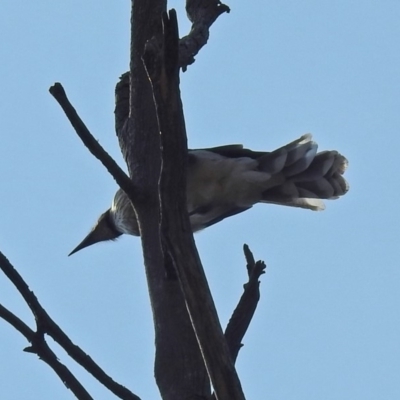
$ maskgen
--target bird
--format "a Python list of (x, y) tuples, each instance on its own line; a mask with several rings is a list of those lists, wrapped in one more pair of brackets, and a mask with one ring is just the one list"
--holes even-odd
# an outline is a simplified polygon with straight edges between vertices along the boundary
[[(308, 209), (316, 211), (325, 209), (324, 199), (337, 199), (349, 190), (349, 185), (343, 176), (348, 166), (348, 160), (337, 151), (326, 151), (318, 152), (318, 146), (310, 134), (305, 134), (298, 139), (271, 152), (255, 151), (249, 150), (238, 144), (228, 145), (210, 148), (188, 150), (187, 189), (187, 208), (192, 230), (194, 232), (200, 231), (225, 219), (249, 209), (257, 203), (266, 203)], [(115, 195), (110, 208), (102, 214), (90, 232), (77, 247), (72, 250), (71, 255), (86, 247), (102, 241), (114, 240), (123, 234), (141, 236), (135, 212), (125, 192), (119, 189)]]

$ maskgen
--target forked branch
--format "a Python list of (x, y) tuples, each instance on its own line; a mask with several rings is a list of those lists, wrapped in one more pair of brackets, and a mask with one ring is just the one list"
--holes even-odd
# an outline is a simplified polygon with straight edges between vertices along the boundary
[(31, 310), (36, 322), (36, 331), (32, 330), (21, 320), (15, 315), (3, 306), (0, 305), (0, 317), (9, 323), (22, 334), (32, 344), (24, 351), (35, 353), (53, 369), (60, 378), (67, 388), (71, 389), (77, 398), (83, 400), (91, 400), (92, 398), (82, 385), (67, 368), (66, 366), (61, 363), (45, 341), (45, 333), (54, 339), (68, 354), (73, 359), (84, 368), (113, 393), (120, 398), (124, 400), (140, 400), (140, 398), (121, 385), (116, 382), (99, 367), (79, 346), (75, 345), (47, 313), (21, 276), (5, 256), (0, 251), (0, 268), (11, 282), (12, 282)]
[(252, 253), (247, 245), (245, 244), (243, 249), (247, 263), (247, 269), (249, 278), (248, 282), (244, 285), (244, 291), (230, 319), (225, 331), (225, 337), (227, 341), (233, 361), (235, 362), (242, 344), (242, 340), (249, 326), (257, 306), (260, 296), (259, 286), (260, 284), (259, 279), (261, 275), (265, 273), (266, 266), (263, 261), (255, 261)]

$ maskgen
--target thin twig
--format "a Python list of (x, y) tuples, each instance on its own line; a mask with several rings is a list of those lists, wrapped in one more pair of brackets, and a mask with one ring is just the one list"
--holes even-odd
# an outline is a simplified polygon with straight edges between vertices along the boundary
[(6, 321), (22, 334), (29, 342), (32, 342), (35, 334), (35, 332), (27, 325), (13, 313), (1, 304), (0, 305), (0, 318), (4, 319)]
[(37, 354), (39, 358), (49, 365), (55, 372), (59, 377), (66, 387), (70, 389), (75, 395), (78, 399), (83, 400), (93, 400), (93, 397), (88, 393), (84, 387), (65, 365), (60, 362), (54, 352), (50, 348), (44, 338), (44, 335), (36, 332), (32, 345), (24, 350), (30, 352)]
[[(37, 332), (31, 332), (26, 329), (28, 327), (22, 325), (11, 315), (3, 309), (3, 315), (0, 315), (10, 323), (23, 334), (33, 345), (36, 339), (36, 345), (29, 348), (29, 351), (34, 352), (42, 358), (42, 356), (36, 351), (42, 349), (37, 345), (42, 343), (42, 338), (43, 334), (47, 334), (55, 340), (68, 354), (73, 359), (84, 368), (113, 393), (120, 398), (124, 400), (139, 400), (141, 399), (123, 386), (117, 383), (98, 366), (89, 355), (86, 354), (79, 346), (75, 345), (47, 313), (21, 276), (5, 256), (0, 251), (0, 268), (17, 289), (22, 296), (34, 315), (37, 327)], [(49, 354), (45, 348), (44, 353), (48, 355), (52, 366), (57, 367), (56, 374), (64, 369), (52, 360), (50, 352)], [(40, 341), (37, 339), (39, 334)], [(30, 337), (26, 336), (27, 333)]]
[(247, 264), (247, 268), (249, 280), (244, 286), (244, 291), (229, 321), (225, 331), (225, 335), (230, 351), (232, 359), (236, 361), (239, 351), (242, 346), (242, 340), (249, 326), (257, 306), (260, 296), (259, 286), (260, 284), (259, 279), (261, 275), (265, 273), (266, 264), (262, 261), (255, 261), (254, 257), (248, 246), (245, 244), (243, 248)]
[(65, 91), (63, 87), (60, 83), (56, 83), (50, 87), (49, 91), (57, 101), (59, 103), (77, 134), (81, 139), (85, 145), (94, 156), (99, 159), (121, 188), (130, 198), (135, 197), (136, 191), (131, 180), (128, 176), (102, 147), (90, 132), (68, 99)]
[(37, 354), (39, 358), (50, 366), (56, 373), (67, 388), (70, 389), (79, 400), (94, 400), (73, 374), (69, 370), (66, 366), (61, 363), (45, 341), (43, 333), (35, 332), (30, 328), (19, 318), (0, 303), (0, 318), (2, 318), (6, 321), (22, 334), (32, 345), (23, 350), (27, 352)]

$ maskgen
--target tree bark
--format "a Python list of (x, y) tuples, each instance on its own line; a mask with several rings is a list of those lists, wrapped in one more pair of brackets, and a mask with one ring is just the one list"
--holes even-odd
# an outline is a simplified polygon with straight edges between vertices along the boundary
[(158, 183), (160, 175), (161, 160), (159, 132), (151, 86), (142, 61), (145, 43), (153, 37), (161, 35), (161, 16), (166, 7), (165, 0), (133, 0), (132, 5), (132, 24), (130, 82), (130, 106), (127, 107), (126, 85), (122, 82), (117, 88), (116, 125), (120, 145), (134, 185), (137, 191), (134, 207), (138, 217), (147, 279), (154, 320), (156, 353), (155, 358), (155, 377), (162, 396), (163, 400), (204, 399), (210, 397), (210, 384), (187, 311), (179, 283), (176, 279), (166, 276), (159, 231), (160, 216), (158, 192)]
[(213, 300), (195, 244), (187, 210), (186, 190), (187, 150), (187, 141), (184, 117), (179, 85), (179, 38), (177, 18), (175, 10), (170, 10), (168, 14), (163, 12), (163, 35), (161, 40), (153, 40), (146, 44), (143, 60), (152, 85), (154, 101), (156, 106), (158, 124), (161, 138), (162, 164), (159, 186), (159, 195), (161, 206), (161, 237), (164, 256), (171, 260), (172, 268), (168, 267), (168, 273), (178, 276), (188, 312), (206, 368), (217, 398), (221, 400), (244, 400), (244, 395), (223, 334)]

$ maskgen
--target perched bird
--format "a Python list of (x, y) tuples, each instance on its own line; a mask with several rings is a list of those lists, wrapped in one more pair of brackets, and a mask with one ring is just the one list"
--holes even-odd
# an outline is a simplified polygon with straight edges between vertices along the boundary
[[(348, 165), (347, 159), (336, 151), (325, 151), (317, 153), (317, 144), (309, 133), (294, 141), (272, 152), (257, 152), (246, 149), (241, 145), (231, 145), (205, 149), (189, 150), (188, 157), (187, 186), (187, 204), (192, 230), (196, 232), (250, 208), (257, 203), (269, 203), (315, 210), (322, 210), (326, 207), (321, 199), (335, 199), (345, 194), (349, 188), (348, 184), (342, 176)], [(134, 211), (126, 194), (120, 188), (115, 195), (110, 209), (101, 215), (92, 230), (70, 255), (86, 247), (101, 241), (112, 240), (123, 234), (139, 236), (139, 229)]]

